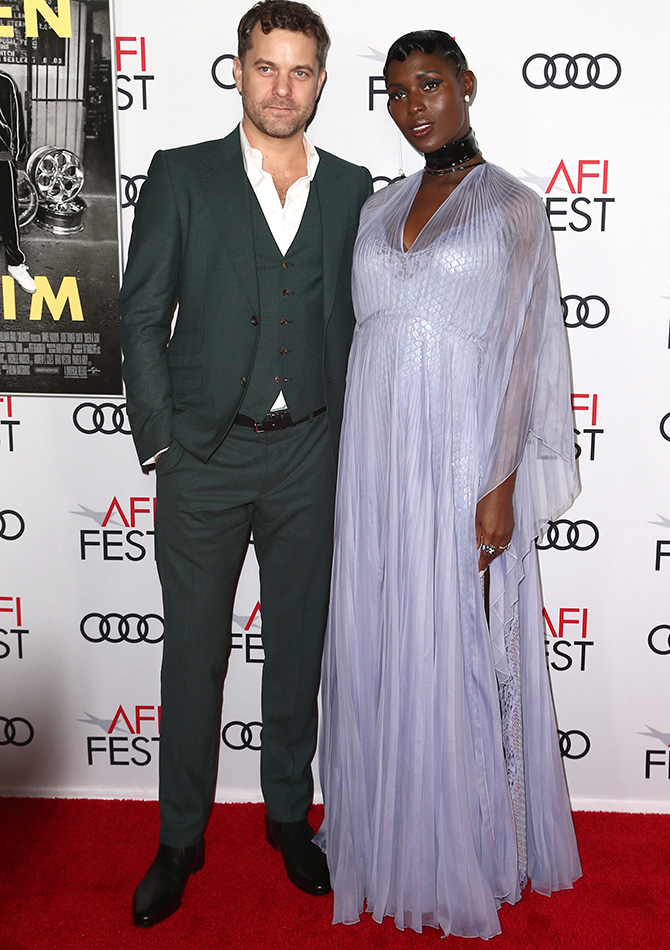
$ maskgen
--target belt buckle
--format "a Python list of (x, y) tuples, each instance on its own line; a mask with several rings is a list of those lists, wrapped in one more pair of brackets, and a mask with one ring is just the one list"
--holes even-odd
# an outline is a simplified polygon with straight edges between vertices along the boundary
[(255, 432), (259, 433), (271, 431), (282, 430), (292, 426), (293, 424), (289, 410), (281, 410), (274, 413), (270, 412), (266, 416), (260, 423), (254, 421), (254, 428)]

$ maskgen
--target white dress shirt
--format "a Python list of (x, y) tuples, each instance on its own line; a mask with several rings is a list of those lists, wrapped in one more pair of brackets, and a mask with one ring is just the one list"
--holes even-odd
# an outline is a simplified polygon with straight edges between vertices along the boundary
[(263, 167), (263, 157), (261, 151), (251, 146), (240, 123), (240, 134), (242, 153), (245, 171), (275, 241), (282, 254), (286, 254), (298, 231), (308, 199), (310, 184), (318, 168), (319, 156), (307, 135), (303, 133), (303, 142), (307, 163), (307, 174), (294, 182), (287, 191), (283, 207), (272, 177)]

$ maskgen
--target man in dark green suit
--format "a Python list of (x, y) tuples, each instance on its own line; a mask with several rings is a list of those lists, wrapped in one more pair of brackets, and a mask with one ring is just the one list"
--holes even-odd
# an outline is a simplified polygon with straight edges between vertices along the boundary
[(261, 783), (267, 808), (266, 840), (281, 852), (290, 880), (309, 894), (327, 894), (330, 889), (327, 866), (306, 818), (313, 791), (311, 764), (316, 745), (318, 685), (329, 588), (336, 459), (348, 352), (354, 325), (350, 286), (351, 258), (360, 209), (372, 189), (369, 172), (313, 147), (304, 134), (324, 80), (328, 35), (319, 16), (302, 4), (283, 0), (262, 0), (241, 19), (234, 71), (243, 106), (243, 124), (224, 139), (156, 154), (138, 203), (120, 303), (128, 411), (141, 464), (157, 463), (156, 549), (165, 613), (160, 750), (161, 832), (158, 853), (135, 893), (134, 919), (137, 926), (151, 926), (178, 909), (188, 877), (204, 864), (204, 831), (214, 792), (219, 745), (221, 690), (231, 636), (230, 624), (235, 587), (251, 531), (259, 563), (265, 658), (262, 691)]

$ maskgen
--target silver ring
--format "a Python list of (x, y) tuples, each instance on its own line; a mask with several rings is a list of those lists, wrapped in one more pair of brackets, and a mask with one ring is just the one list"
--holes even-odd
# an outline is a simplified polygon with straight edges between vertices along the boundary
[(499, 548), (497, 549), (504, 551), (509, 549), (511, 545), (511, 542), (510, 542), (503, 546), (499, 546)]
[(489, 544), (482, 544), (481, 548), (482, 552), (490, 556), (495, 555), (496, 551), (496, 546)]

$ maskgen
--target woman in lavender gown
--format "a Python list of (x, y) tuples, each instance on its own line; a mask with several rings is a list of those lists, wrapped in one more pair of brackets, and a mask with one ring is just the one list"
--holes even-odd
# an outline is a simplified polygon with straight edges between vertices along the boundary
[(352, 923), (367, 909), (377, 921), (390, 914), (399, 928), (440, 927), (445, 934), (490, 937), (499, 932), (498, 907), (518, 900), (527, 881), (543, 894), (571, 886), (581, 873), (558, 742), (546, 663), (535, 539), (545, 523), (567, 507), (578, 492), (569, 401), (569, 365), (551, 236), (541, 200), (504, 170), (484, 161), (470, 127), (468, 107), (476, 82), (458, 45), (444, 32), (424, 31), (405, 35), (391, 47), (385, 68), (390, 114), (404, 136), (426, 157), (426, 169), (375, 194), (364, 207), (356, 247), (353, 279), (357, 324), (349, 366), (339, 471), (335, 553), (323, 683), (324, 723), (320, 756), (326, 815), (318, 840), (327, 852), (334, 892), (334, 922)]

